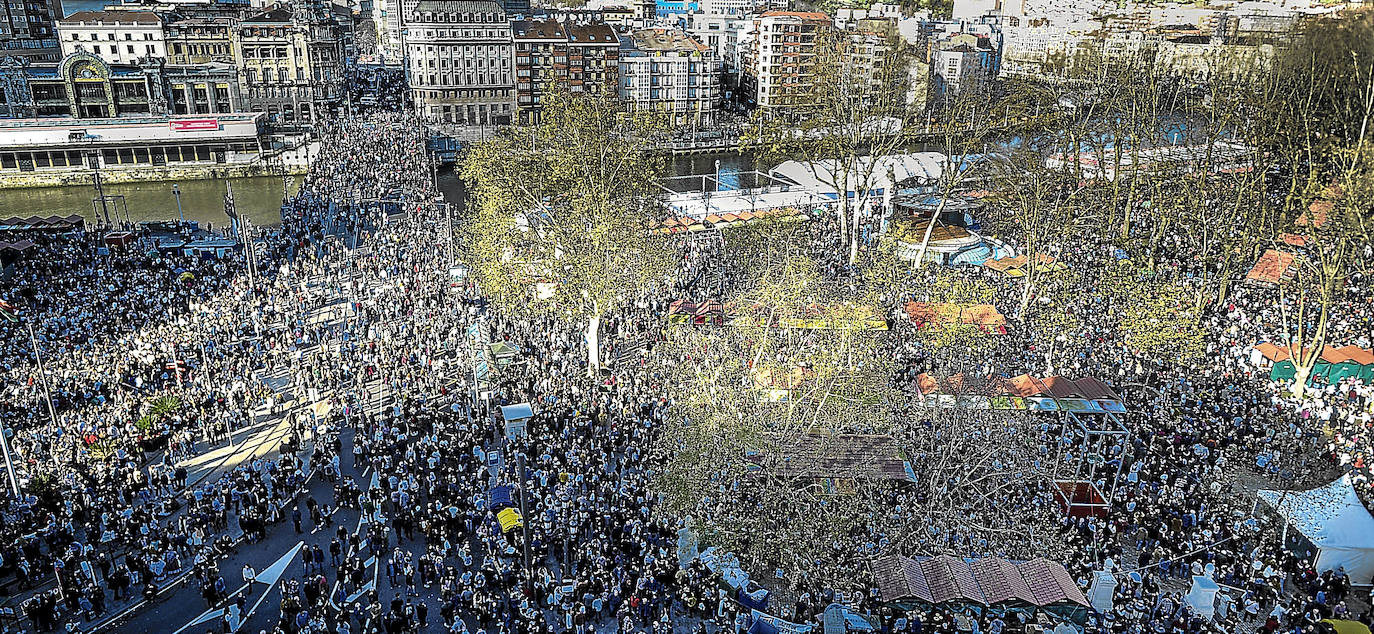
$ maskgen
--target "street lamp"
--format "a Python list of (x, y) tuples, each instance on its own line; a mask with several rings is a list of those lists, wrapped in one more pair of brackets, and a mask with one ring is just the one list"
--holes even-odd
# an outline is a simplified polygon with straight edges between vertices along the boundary
[(179, 220), (181, 224), (185, 224), (184, 214), (181, 201), (179, 186), (178, 184), (172, 184), (172, 192), (176, 200), (178, 210)]

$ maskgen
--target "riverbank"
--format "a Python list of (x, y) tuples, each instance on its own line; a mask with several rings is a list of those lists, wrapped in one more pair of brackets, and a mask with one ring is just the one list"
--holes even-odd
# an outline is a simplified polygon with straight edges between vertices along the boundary
[[(235, 179), (305, 174), (308, 169), (309, 158), (318, 152), (318, 142), (287, 149), (245, 163), (216, 163), (168, 166), (108, 167), (100, 170), (102, 184), (107, 185)], [(76, 168), (71, 170), (60, 170), (7, 173), (0, 177), (0, 190), (13, 190), (34, 188), (83, 187), (93, 185), (93, 171), (88, 168)]]

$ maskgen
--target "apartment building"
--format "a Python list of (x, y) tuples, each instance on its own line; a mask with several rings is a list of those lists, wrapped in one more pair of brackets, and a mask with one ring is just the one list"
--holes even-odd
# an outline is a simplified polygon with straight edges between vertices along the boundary
[(623, 40), (619, 56), (620, 97), (633, 110), (656, 111), (668, 115), (675, 126), (702, 126), (711, 123), (720, 98), (719, 62), (711, 49), (679, 29), (642, 29), (633, 32)]
[(196, 18), (177, 21), (166, 25), (166, 46), (168, 63), (180, 65), (219, 63), (236, 64), (234, 53), (234, 19), (227, 17)]
[(509, 125), (515, 113), (514, 44), (510, 20), (500, 4), (492, 0), (421, 0), (411, 10), (407, 19), (408, 31), (406, 46), (408, 53), (413, 100), (421, 117), (446, 123)]
[(151, 11), (115, 10), (111, 11), (79, 11), (57, 22), (62, 53), (64, 57), (77, 52), (88, 52), (111, 64), (133, 64), (144, 58), (165, 58), (166, 48), (163, 19)]
[(556, 82), (565, 82), (570, 92), (607, 93), (615, 94), (618, 84), (617, 79), (620, 42), (614, 30), (604, 23), (578, 24), (547, 20), (517, 20), (512, 22), (515, 46), (516, 87), (518, 122), (523, 123), (538, 123), (543, 94)]
[(746, 17), (726, 14), (703, 13), (679, 15), (678, 26), (694, 39), (708, 47), (722, 63), (726, 73), (737, 73), (741, 67), (740, 44), (742, 38), (747, 38), (753, 26), (752, 20)]
[(268, 113), (269, 122), (281, 125), (307, 124), (338, 105), (344, 99), (343, 84), (347, 29), (339, 23), (332, 11), (317, 2), (289, 7), (278, 5), (266, 11), (246, 18), (236, 26), (235, 55), (241, 65), (239, 89), (246, 110)]
[(56, 33), (55, 23), (60, 14), (59, 0), (11, 0), (0, 4), (0, 50), (0, 56), (21, 58), (33, 62), (56, 62), (62, 54)]
[(984, 35), (961, 33), (931, 42), (929, 59), (936, 91), (943, 95), (957, 94), (969, 90), (976, 90), (983, 87), (986, 82), (997, 75), (999, 60), (999, 48), (992, 39)]
[(764, 108), (785, 107), (794, 104), (806, 90), (815, 54), (816, 38), (821, 31), (833, 28), (830, 18), (826, 14), (818, 12), (767, 11), (754, 19), (753, 26), (741, 48), (742, 67), (740, 85), (741, 98), (748, 104)]

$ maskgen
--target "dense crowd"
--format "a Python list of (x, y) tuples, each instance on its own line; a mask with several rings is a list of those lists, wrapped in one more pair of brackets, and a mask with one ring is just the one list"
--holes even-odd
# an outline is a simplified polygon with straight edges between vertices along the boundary
[[(750, 282), (720, 264), (718, 250), (699, 241), (679, 245), (682, 265), (664, 285), (604, 319), (603, 349), (632, 353), (597, 377), (588, 378), (582, 329), (552, 317), (513, 316), (489, 306), (474, 281), (455, 276), (444, 241), (449, 209), (439, 204), (420, 126), (405, 115), (372, 114), (321, 125), (322, 149), (299, 193), (283, 203), (282, 220), (254, 249), (259, 275), (251, 287), (241, 258), (212, 260), (100, 247), (94, 233), (43, 236), (0, 291), (33, 330), (47, 373), (40, 379), (26, 323), (0, 323), (5, 389), (0, 411), (26, 492), (4, 508), (0, 573), (25, 600), (25, 615), (37, 630), (97, 620), (189, 571), (208, 606), (244, 601), (219, 564), (235, 548), (260, 542), (272, 532), (324, 528), (328, 545), (309, 546), (283, 583), (275, 629), (285, 632), (592, 632), (745, 631), (752, 614), (701, 560), (678, 561), (679, 519), (662, 511), (653, 476), (667, 458), (656, 439), (665, 426), (680, 424), (655, 368), (681, 361), (656, 357), (669, 301), (728, 297)], [(967, 526), (1011, 526), (1021, 517), (1036, 516), (1052, 531), (1019, 544), (1021, 556), (1054, 549), (1083, 588), (1109, 558), (1117, 575), (1116, 608), (1083, 624), (1093, 632), (1314, 631), (1320, 618), (1371, 618), (1343, 570), (1316, 571), (1312, 553), (1280, 547), (1271, 526), (1249, 520), (1254, 485), (1304, 486), (1351, 467), (1367, 489), (1373, 392), (1364, 384), (1319, 385), (1299, 398), (1286, 395), (1250, 358), (1252, 344), (1276, 338), (1272, 290), (1244, 287), (1207, 314), (1210, 357), (1187, 366), (1138, 359), (1109, 325), (1110, 294), (1088, 291), (1070, 309), (1086, 318), (1053, 345), (1013, 329), (962, 372), (990, 377), (1052, 372), (1101, 378), (1130, 405), (1127, 441), (1107, 447), (1094, 484), (1113, 497), (1106, 519), (1065, 517), (1045, 483), (1005, 478), (984, 507), (1003, 516), (960, 518)], [(901, 542), (906, 553), (996, 554), (1008, 549), (946, 520), (940, 533), (912, 538), (936, 521), (909, 513), (924, 500), (894, 484), (864, 530), (825, 554), (853, 566), (856, 583), (843, 588), (791, 578), (771, 585), (775, 616), (813, 625), (837, 594), (888, 632), (1022, 632), (1026, 615), (883, 608), (863, 563)], [(182, 460), (232, 441), (234, 430), (280, 425), (289, 441), (280, 449), (194, 479)], [(912, 324), (893, 318), (886, 349), (899, 361), (899, 382), (910, 385), (919, 373), (951, 371)], [(1213, 623), (1191, 612), (1181, 597), (1191, 576), (1205, 572), (1227, 587), (1236, 605)], [(1334, 341), (1369, 346), (1369, 292), (1356, 278), (1331, 332)], [(832, 280), (852, 275), (822, 213), (802, 240)], [(1051, 455), (1060, 441), (1062, 420), (1019, 421), (1028, 455)], [(1018, 283), (978, 269), (959, 271), (991, 286), (1000, 307), (1019, 303)], [(516, 351), (491, 378), (476, 377), (472, 365), (491, 342)], [(506, 433), (499, 407), (528, 402), (536, 412), (519, 433)], [(1088, 245), (1075, 254), (1072, 265), (1090, 271), (1115, 257), (1108, 245)], [(704, 506), (700, 522), (748, 522), (748, 509)], [(332, 483), (332, 499), (301, 499), (311, 473)], [(891, 308), (923, 296), (921, 279), (890, 291)], [(1186, 241), (1171, 241), (1164, 266), (1191, 267)], [(963, 444), (997, 413), (969, 412)], [(355, 530), (332, 519), (340, 507), (371, 519)], [(756, 560), (745, 567), (764, 581), (778, 562)], [(495, 511), (502, 496), (521, 521), (501, 522)], [(346, 304), (342, 316), (320, 317), (317, 309)], [(943, 415), (912, 409), (914, 438), (922, 418)], [(1319, 435), (1308, 417), (1330, 424), (1330, 436)], [(325, 415), (300, 405), (327, 402)]]

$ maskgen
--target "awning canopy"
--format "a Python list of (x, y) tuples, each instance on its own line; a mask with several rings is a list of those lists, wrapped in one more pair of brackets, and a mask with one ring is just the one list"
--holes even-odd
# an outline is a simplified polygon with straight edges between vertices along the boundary
[(1028, 561), (1017, 562), (995, 557), (965, 560), (946, 555), (913, 559), (898, 555), (891, 555), (871, 561), (871, 568), (884, 602), (889, 603), (912, 601), (932, 605), (949, 603), (987, 606), (1018, 605), (1038, 607), (1059, 606), (1088, 607), (1088, 602), (1063, 565), (1040, 558)]
[(1326, 486), (1305, 491), (1260, 490), (1257, 495), (1320, 550), (1315, 565), (1321, 573), (1341, 566), (1352, 579), (1367, 579), (1374, 574), (1374, 519), (1360, 501), (1351, 481), (1350, 475), (1346, 474)]

